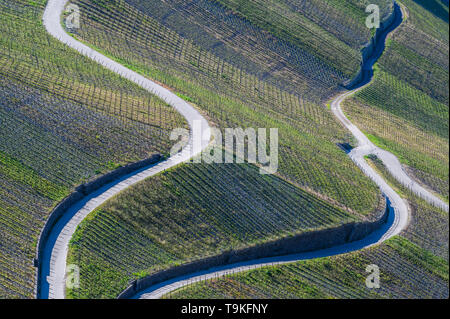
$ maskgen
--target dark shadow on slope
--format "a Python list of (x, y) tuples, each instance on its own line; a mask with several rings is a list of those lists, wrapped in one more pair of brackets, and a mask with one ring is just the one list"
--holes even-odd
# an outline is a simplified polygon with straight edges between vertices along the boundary
[(351, 145), (348, 143), (338, 143), (337, 146), (343, 150), (346, 154), (350, 153), (353, 149), (352, 145)]
[[(378, 29), (374, 38), (372, 39), (370, 44), (367, 48), (363, 49), (363, 60), (360, 72), (353, 82), (345, 85), (346, 89), (351, 90), (361, 87), (371, 82), (374, 74), (373, 68), (376, 62), (377, 62), (384, 52), (386, 47), (386, 42), (387, 36), (401, 24), (403, 20), (403, 15), (400, 6), (396, 3), (394, 3), (394, 19), (390, 25), (383, 28)], [(370, 55), (365, 55), (364, 50), (371, 50)]]
[(449, 23), (449, 1), (447, 0), (412, 0), (416, 3), (437, 17), (441, 19), (447, 23)]

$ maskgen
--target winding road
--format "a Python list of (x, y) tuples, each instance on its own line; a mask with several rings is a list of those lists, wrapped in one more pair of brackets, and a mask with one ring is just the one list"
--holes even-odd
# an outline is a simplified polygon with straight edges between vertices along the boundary
[[(187, 144), (180, 153), (158, 164), (139, 170), (103, 187), (69, 208), (62, 218), (54, 226), (44, 246), (40, 266), (37, 294), (38, 298), (50, 298), (63, 299), (65, 295), (65, 282), (66, 264), (69, 242), (77, 227), (87, 215), (111, 198), (123, 190), (147, 178), (186, 161), (199, 154), (208, 146), (211, 140), (211, 129), (206, 119), (195, 109), (189, 104), (167, 89), (123, 66), (76, 40), (65, 32), (61, 24), (61, 17), (68, 0), (49, 0), (45, 9), (43, 17), (43, 22), (46, 29), (51, 35), (72, 48), (102, 65), (106, 68), (137, 84), (151, 93), (157, 96), (173, 107), (185, 118), (191, 129), (191, 133)], [(195, 139), (193, 135), (194, 128), (198, 128), (195, 132), (200, 135)]]
[[(211, 131), (208, 123), (204, 117), (189, 104), (165, 88), (132, 71), (76, 40), (65, 32), (61, 24), (61, 17), (68, 0), (49, 0), (45, 9), (43, 18), (44, 26), (51, 35), (75, 50), (99, 63), (108, 69), (137, 84), (151, 93), (156, 95), (175, 108), (187, 121), (191, 129), (191, 135), (187, 146), (182, 152), (156, 165), (139, 170), (103, 187), (69, 208), (65, 214), (52, 229), (43, 249), (39, 275), (37, 298), (65, 298), (65, 278), (67, 254), (69, 242), (77, 227), (86, 216), (109, 199), (128, 187), (162, 171), (186, 161), (198, 154), (210, 144)], [(229, 274), (261, 267), (347, 253), (369, 247), (382, 242), (400, 233), (408, 225), (409, 213), (407, 205), (397, 193), (369, 166), (364, 157), (370, 154), (375, 154), (380, 158), (394, 177), (401, 183), (432, 204), (448, 212), (448, 205), (412, 180), (404, 171), (399, 161), (394, 155), (379, 148), (369, 141), (363, 133), (346, 118), (341, 109), (341, 103), (348, 97), (364, 87), (360, 87), (337, 97), (331, 104), (332, 111), (345, 127), (349, 129), (358, 141), (358, 146), (349, 153), (352, 160), (360, 167), (362, 171), (378, 185), (390, 204), (390, 213), (386, 224), (362, 240), (322, 250), (280, 257), (260, 259), (247, 262), (219, 267), (173, 279), (148, 288), (134, 297), (139, 298), (158, 298), (167, 293), (192, 283)], [(201, 127), (201, 142), (194, 142), (192, 130), (196, 126)], [(373, 59), (365, 65), (371, 68), (377, 59)]]

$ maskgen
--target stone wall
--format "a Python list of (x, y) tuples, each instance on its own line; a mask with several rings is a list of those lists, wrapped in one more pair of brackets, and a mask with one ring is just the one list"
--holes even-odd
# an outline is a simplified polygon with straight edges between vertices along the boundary
[(269, 257), (275, 257), (329, 248), (339, 245), (359, 240), (369, 235), (386, 223), (389, 215), (390, 209), (389, 202), (385, 200), (384, 212), (380, 214), (379, 219), (373, 222), (354, 222), (328, 229), (308, 232), (294, 236), (284, 238), (259, 245), (238, 250), (231, 250), (215, 256), (209, 257), (203, 259), (178, 266), (153, 274), (141, 279), (137, 280), (119, 295), (118, 299), (125, 299), (134, 297), (137, 293), (162, 282), (182, 276), (216, 267)]
[(88, 195), (99, 189), (105, 185), (126, 175), (154, 164), (162, 160), (162, 156), (159, 154), (155, 154), (144, 160), (126, 165), (99, 177), (89, 182), (76, 187), (74, 191), (57, 205), (52, 211), (47, 219), (43, 229), (41, 231), (36, 249), (36, 257), (33, 262), (34, 266), (38, 268), (36, 274), (36, 283), (35, 294), (37, 297), (40, 287), (40, 264), (41, 256), (49, 235), (53, 227), (69, 208)]

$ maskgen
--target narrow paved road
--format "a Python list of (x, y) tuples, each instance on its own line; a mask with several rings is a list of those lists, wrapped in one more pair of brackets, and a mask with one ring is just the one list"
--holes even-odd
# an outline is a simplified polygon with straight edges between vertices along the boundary
[[(189, 141), (189, 148), (184, 149), (180, 154), (152, 167), (146, 168), (122, 178), (104, 187), (70, 208), (64, 216), (51, 231), (49, 238), (44, 247), (41, 275), (39, 279), (41, 287), (37, 297), (44, 298), (64, 298), (65, 288), (65, 274), (67, 254), (69, 241), (77, 227), (87, 215), (116, 194), (134, 184), (173, 166), (188, 160), (194, 155), (199, 154), (209, 143), (211, 135), (210, 128), (206, 120), (190, 105), (168, 90), (119, 64), (76, 40), (67, 34), (61, 26), (61, 15), (68, 0), (49, 0), (44, 14), (43, 22), (48, 32), (62, 42), (129, 80), (135, 83), (164, 100), (184, 116), (192, 129), (196, 120), (201, 124), (203, 141), (198, 145), (193, 145), (192, 137)], [(340, 106), (343, 100), (361, 88), (345, 93), (335, 99), (332, 104), (332, 111), (343, 124), (351, 131), (358, 141), (359, 145), (348, 154), (352, 159), (380, 188), (387, 197), (390, 205), (390, 212), (388, 222), (381, 228), (362, 240), (323, 250), (281, 257), (261, 259), (238, 264), (219, 267), (173, 279), (149, 288), (135, 297), (144, 298), (158, 298), (169, 292), (194, 282), (216, 277), (229, 273), (233, 273), (266, 266), (341, 254), (362, 249), (384, 241), (398, 234), (407, 226), (409, 215), (407, 206), (397, 193), (368, 165), (363, 156), (374, 154), (380, 157), (394, 177), (414, 190), (417, 194), (436, 206), (448, 211), (447, 205), (411, 180), (403, 170), (396, 157), (372, 144), (357, 127), (352, 124), (344, 115)]]
[(395, 212), (391, 205), (388, 221), (379, 229), (362, 240), (322, 250), (277, 257), (266, 258), (218, 267), (175, 278), (150, 287), (138, 293), (132, 298), (139, 299), (158, 299), (171, 292), (188, 285), (210, 279), (268, 266), (282, 265), (299, 261), (339, 255), (360, 250), (382, 242), (400, 233), (406, 227), (408, 219), (408, 211), (405, 203), (400, 199), (399, 205)]
[(365, 156), (373, 154), (377, 156), (383, 163), (394, 178), (404, 186), (408, 188), (414, 193), (436, 207), (448, 212), (449, 208), (448, 204), (421, 186), (407, 175), (397, 157), (391, 153), (376, 146), (354, 125), (350, 122), (341, 109), (341, 105), (344, 100), (365, 87), (362, 87), (343, 94), (334, 100), (331, 104), (331, 108), (334, 114), (347, 129), (350, 130), (358, 142), (358, 146), (348, 154), (352, 159), (364, 172), (368, 176), (372, 179), (391, 200), (395, 208), (397, 200), (394, 200), (397, 194), (384, 186), (385, 181), (377, 175), (366, 162)]
[(339, 120), (354, 136), (359, 145), (349, 153), (350, 157), (363, 172), (378, 185), (381, 191), (388, 199), (390, 210), (388, 221), (383, 227), (362, 240), (322, 250), (281, 257), (268, 258), (214, 268), (185, 276), (181, 276), (153, 286), (137, 294), (134, 298), (149, 299), (159, 298), (175, 290), (194, 283), (231, 274), (272, 265), (279, 265), (304, 260), (337, 255), (359, 250), (378, 244), (400, 233), (407, 226), (409, 219), (409, 210), (405, 202), (365, 160), (365, 156), (373, 154), (380, 158), (394, 178), (428, 202), (448, 212), (448, 205), (419, 185), (406, 174), (397, 158), (392, 154), (375, 146), (357, 127), (350, 122), (341, 109), (341, 105), (344, 100), (370, 84), (373, 75), (372, 70), (374, 65), (385, 49), (385, 40), (389, 33), (401, 24), (402, 18), (400, 7), (396, 4), (396, 9), (399, 13), (392, 27), (387, 29), (381, 37), (381, 41), (374, 51), (372, 56), (363, 64), (362, 69), (367, 71), (360, 85), (354, 89), (338, 96), (331, 104), (331, 109), (333, 113)]
[[(39, 281), (38, 298), (56, 298), (61, 299), (65, 297), (65, 278), (66, 262), (69, 242), (77, 227), (86, 216), (109, 199), (130, 186), (165, 170), (188, 160), (199, 153), (209, 145), (211, 137), (210, 126), (205, 118), (189, 104), (165, 88), (128, 69), (76, 40), (65, 32), (61, 24), (61, 16), (68, 0), (49, 0), (43, 15), (43, 22), (45, 27), (50, 34), (65, 44), (99, 63), (108, 69), (137, 84), (151, 93), (156, 95), (173, 107), (185, 118), (191, 129), (191, 135), (187, 145), (182, 152), (156, 165), (139, 170), (103, 187), (70, 208), (52, 229), (44, 247), (43, 256), (40, 264), (41, 270)], [(200, 128), (196, 134), (201, 134), (201, 138), (193, 139), (193, 127)]]

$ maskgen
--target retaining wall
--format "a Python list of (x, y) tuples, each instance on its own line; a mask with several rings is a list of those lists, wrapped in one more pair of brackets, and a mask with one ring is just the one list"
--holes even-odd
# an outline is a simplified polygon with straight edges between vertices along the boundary
[(133, 172), (154, 164), (162, 160), (164, 158), (159, 154), (155, 154), (141, 161), (126, 165), (99, 177), (89, 182), (76, 187), (74, 191), (57, 205), (50, 214), (40, 234), (36, 250), (36, 257), (33, 261), (34, 266), (38, 268), (36, 274), (36, 283), (35, 294), (37, 297), (40, 290), (40, 261), (42, 257), (42, 253), (51, 231), (54, 226), (67, 210), (69, 208), (85, 197), (99, 189), (105, 185)]
[(381, 227), (387, 220), (389, 215), (390, 207), (387, 199), (385, 197), (385, 206), (383, 212), (381, 212), (378, 220), (371, 222), (354, 222), (328, 229), (308, 232), (294, 236), (281, 239), (259, 245), (238, 250), (230, 250), (216, 256), (208, 257), (203, 259), (178, 266), (156, 273), (135, 281), (117, 297), (120, 299), (126, 299), (134, 297), (137, 293), (146, 289), (152, 286), (177, 277), (220, 266), (230, 265), (241, 262), (270, 257), (275, 257), (329, 248), (335, 246), (362, 239)]
[[(376, 221), (355, 222), (324, 230), (313, 231), (291, 237), (285, 238), (240, 250), (231, 250), (218, 255), (168, 269), (137, 280), (119, 295), (118, 299), (134, 297), (139, 292), (159, 283), (181, 276), (216, 267), (269, 257), (274, 257), (317, 250), (328, 248), (359, 240), (369, 235), (387, 222), (390, 210), (389, 202), (386, 198), (384, 212)], [(384, 20), (369, 43), (361, 50), (362, 60), (360, 71), (353, 79), (343, 85), (348, 89), (353, 89), (370, 82), (373, 75), (373, 64), (381, 55), (385, 48), (386, 36), (402, 22), (402, 14), (399, 6), (394, 0), (392, 13)]]
[(377, 60), (383, 52), (385, 47), (385, 42), (387, 35), (401, 23), (402, 19), (401, 7), (395, 2), (393, 4), (393, 11), (387, 18), (382, 21), (373, 38), (365, 46), (361, 51), (362, 59), (360, 70), (353, 80), (351, 80), (344, 84), (345, 88), (352, 90), (371, 81), (373, 74), (373, 61)]

